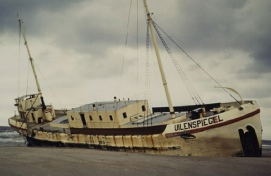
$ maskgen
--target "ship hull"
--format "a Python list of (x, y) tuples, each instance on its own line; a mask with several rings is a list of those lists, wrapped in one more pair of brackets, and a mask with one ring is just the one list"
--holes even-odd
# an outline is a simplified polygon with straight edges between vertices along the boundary
[[(215, 116), (191, 121), (190, 129), (184, 124), (188, 122), (165, 125), (134, 128), (102, 129), (75, 128), (65, 129), (53, 132), (41, 130), (37, 127), (31, 131), (21, 128), (25, 124), (16, 123), (10, 118), (10, 125), (19, 133), (25, 136), (29, 146), (46, 146), (69, 147), (78, 147), (99, 149), (134, 152), (141, 152), (159, 154), (186, 156), (220, 156), (224, 157), (239, 156), (257, 157), (261, 156), (261, 133), (260, 110), (246, 107), (248, 112), (237, 110), (221, 114), (214, 119)], [(211, 117), (214, 120), (209, 125), (208, 122)], [(198, 124), (194, 129), (193, 124)]]

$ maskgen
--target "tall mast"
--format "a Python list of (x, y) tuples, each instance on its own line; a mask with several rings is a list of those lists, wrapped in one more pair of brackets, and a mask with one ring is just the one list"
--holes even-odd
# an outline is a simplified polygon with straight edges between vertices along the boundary
[(150, 27), (151, 34), (155, 50), (158, 63), (160, 71), (163, 84), (167, 99), (170, 112), (172, 118), (174, 118), (176, 117), (172, 103), (168, 88), (166, 79), (163, 68), (159, 51), (157, 42), (156, 37), (154, 33), (154, 28), (152, 23), (152, 19), (150, 14), (148, 8), (146, 0), (143, 0), (145, 9), (146, 9), (147, 18), (149, 27)]
[(28, 54), (32, 69), (35, 79), (37, 88), (40, 95), (41, 95), (41, 99), (42, 105), (43, 110), (46, 109), (46, 108), (42, 94), (40, 86), (36, 72), (33, 61), (33, 59), (30, 52), (27, 41), (25, 35), (24, 30), (22, 24), (23, 23), (21, 19), (20, 20), (18, 13), (17, 16), (19, 24), (20, 30), (20, 31), (22, 34), (24, 39), (25, 45), (27, 49)]

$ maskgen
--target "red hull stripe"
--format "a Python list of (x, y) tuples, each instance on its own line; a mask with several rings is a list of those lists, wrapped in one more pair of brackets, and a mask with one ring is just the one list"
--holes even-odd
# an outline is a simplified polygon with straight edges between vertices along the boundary
[(172, 133), (165, 134), (165, 135), (167, 138), (171, 137), (180, 136), (183, 132), (192, 134), (193, 133), (197, 133), (207, 130), (220, 127), (223, 126), (229, 125), (230, 124), (235, 123), (242, 120), (249, 118), (259, 113), (260, 113), (260, 109), (258, 109), (254, 111), (243, 116), (238, 117), (224, 122), (208, 126), (196, 129), (188, 130), (180, 132)]

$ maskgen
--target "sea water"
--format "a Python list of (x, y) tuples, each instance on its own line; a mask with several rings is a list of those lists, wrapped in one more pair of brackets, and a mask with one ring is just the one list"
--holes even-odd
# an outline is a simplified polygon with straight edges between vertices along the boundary
[(26, 146), (25, 140), (24, 140), (23, 136), (20, 135), (16, 132), (10, 127), (4, 126), (0, 126), (0, 147), (7, 146)]

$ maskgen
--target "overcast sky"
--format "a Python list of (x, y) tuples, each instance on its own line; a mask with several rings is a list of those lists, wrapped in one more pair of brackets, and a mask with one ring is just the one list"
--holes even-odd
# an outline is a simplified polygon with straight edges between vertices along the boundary
[[(57, 0), (22, 0), (0, 0), (0, 49), (1, 95), (0, 104), (1, 110), (0, 125), (8, 125), (7, 119), (15, 114), (14, 98), (27, 93), (36, 93), (35, 84), (29, 64), (23, 39), (19, 40), (19, 31), (16, 13), (23, 19), (25, 31), (31, 53), (36, 63), (42, 91), (47, 104), (52, 104), (57, 108), (68, 108), (97, 101), (113, 100), (113, 97), (136, 99), (149, 98), (151, 105), (156, 106), (166, 105), (166, 100), (163, 91), (153, 49), (149, 51), (150, 60), (149, 65), (149, 80), (146, 75), (146, 25), (142, 1), (133, 1), (130, 13), (129, 26), (128, 21), (130, 1), (124, 0)], [(149, 0), (149, 9), (153, 14), (153, 18), (158, 25), (215, 79), (223, 86), (235, 88), (245, 99), (256, 99), (261, 109), (261, 115), (264, 139), (271, 139), (271, 99), (270, 95), (271, 89), (271, 48), (271, 4), (270, 0), (204, 0), (171, 0), (165, 1)], [(231, 97), (222, 90), (213, 87), (218, 85), (213, 81), (167, 39), (166, 39), (180, 65), (204, 103), (234, 101)], [(160, 43), (161, 52), (169, 87), (174, 105), (194, 104), (188, 92), (165, 51)], [(149, 92), (144, 88), (150, 83)], [(126, 48), (126, 36), (128, 36)]]

